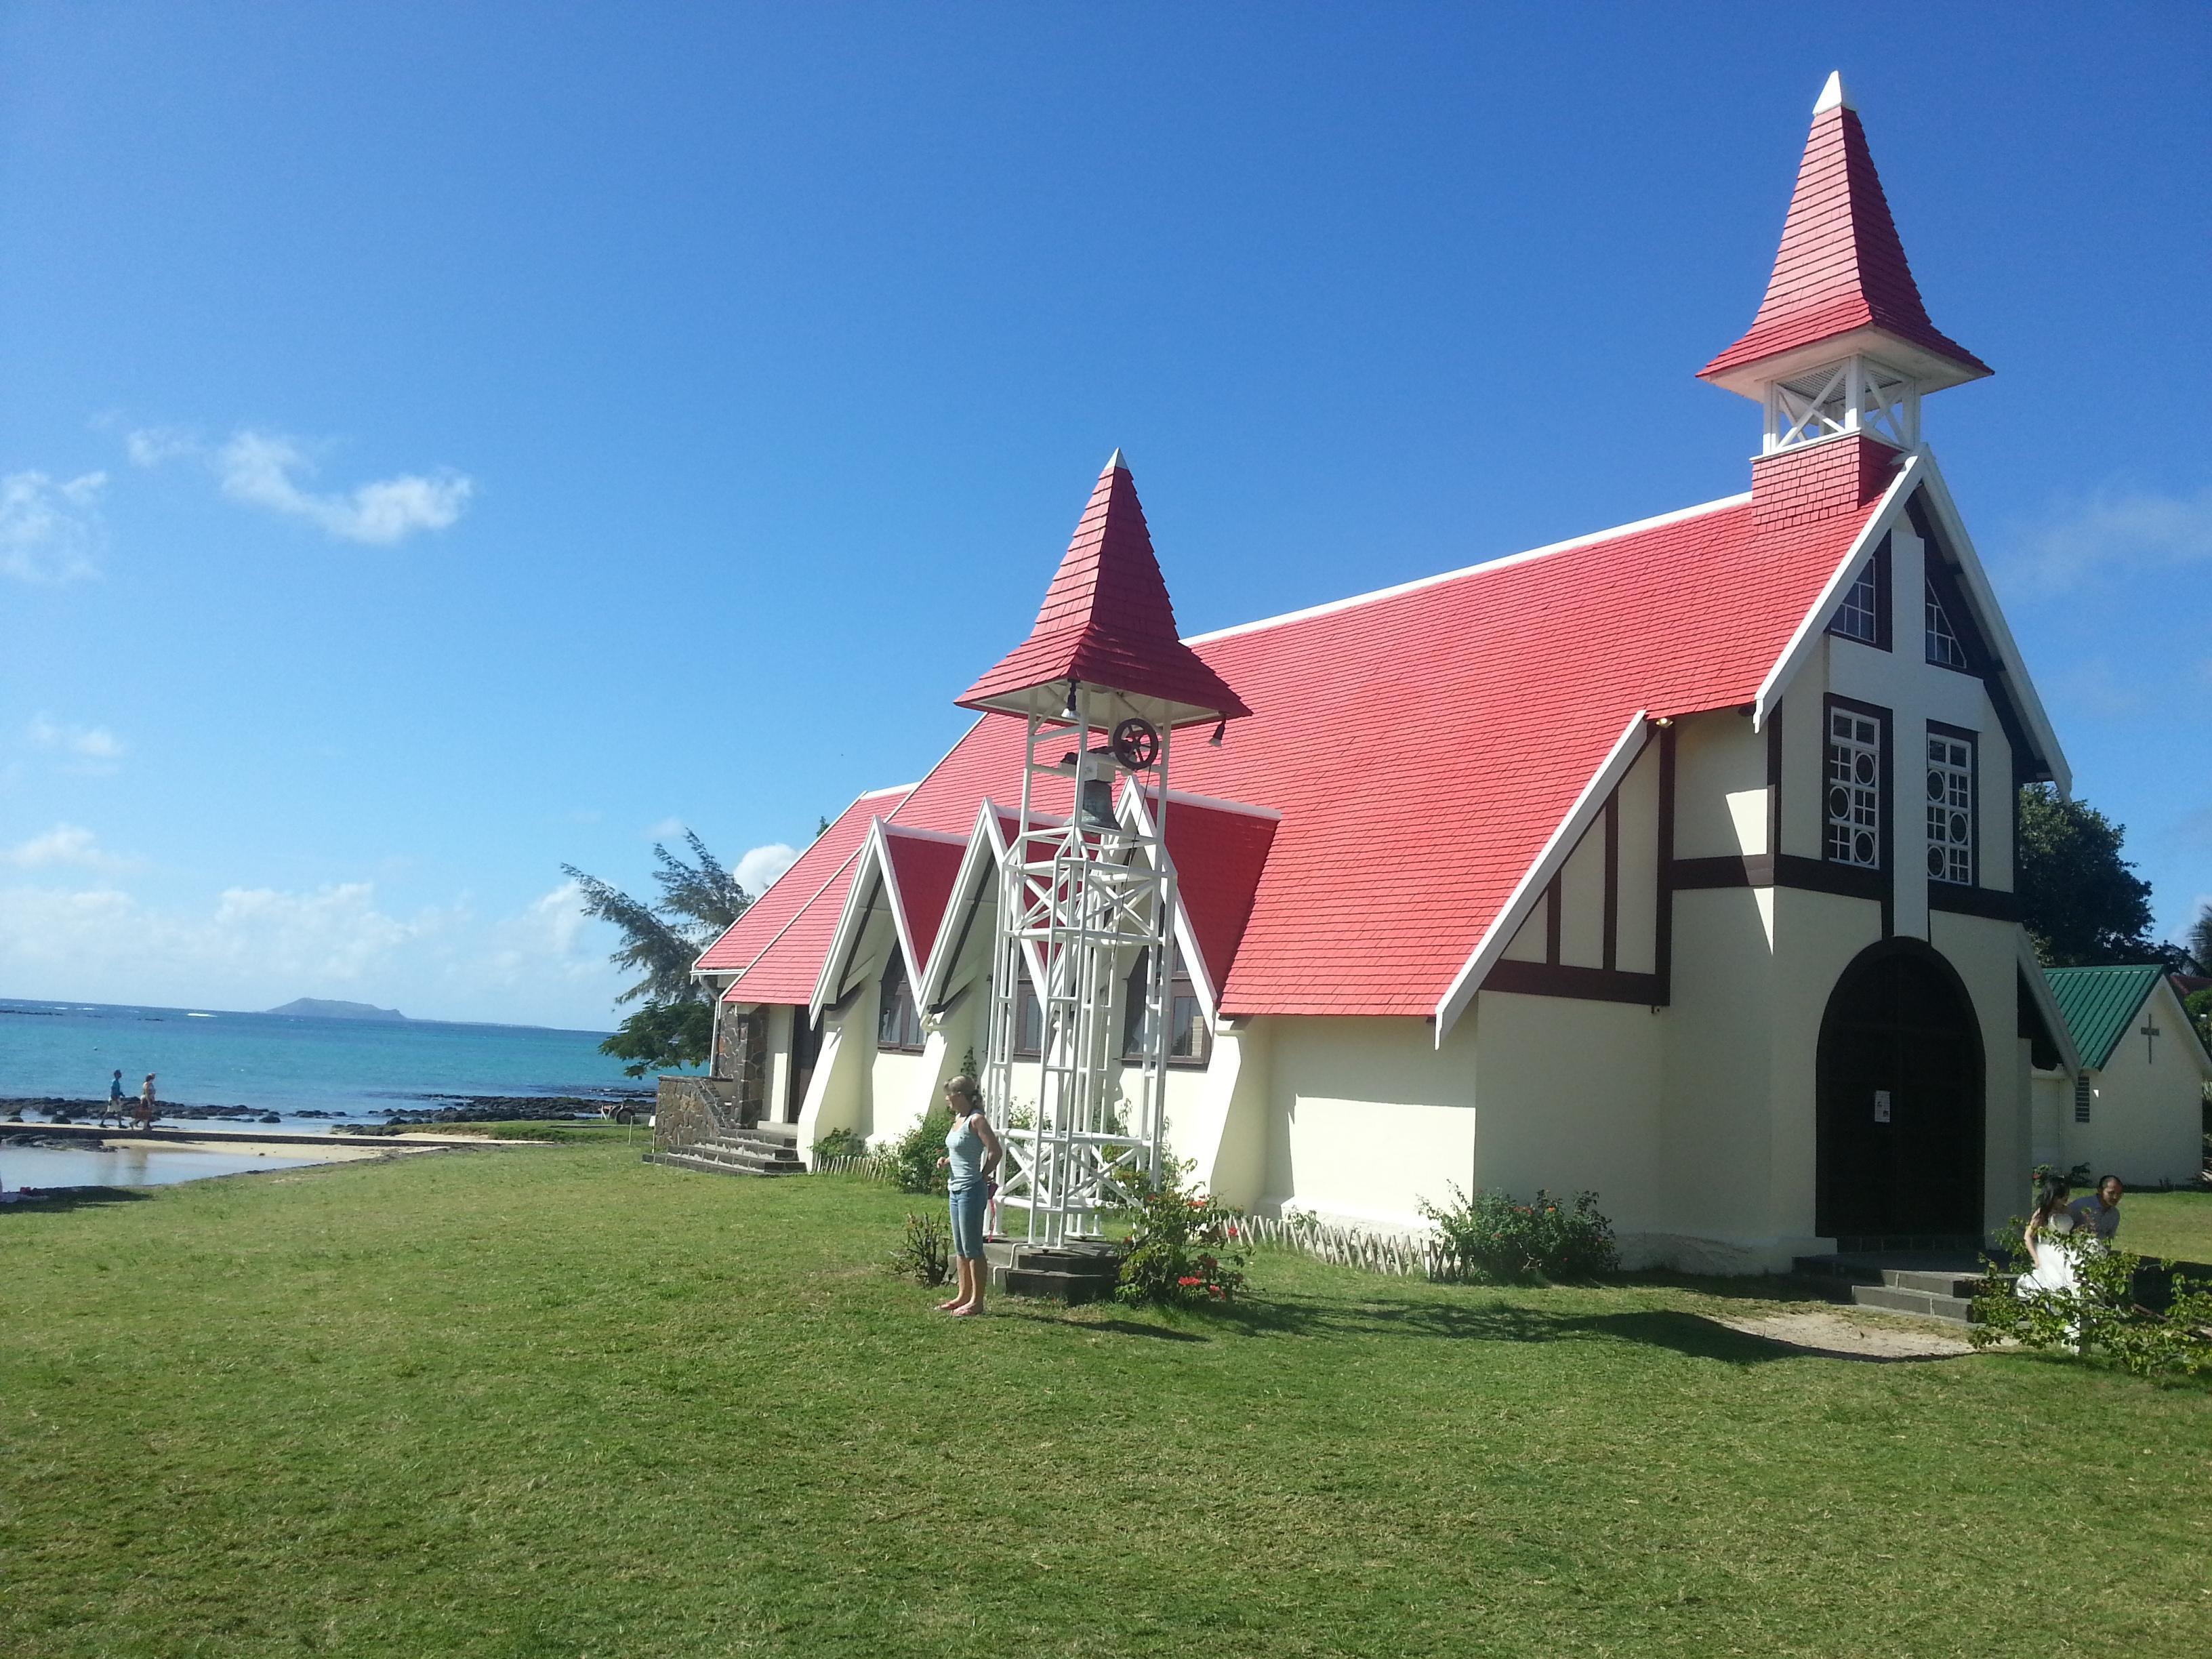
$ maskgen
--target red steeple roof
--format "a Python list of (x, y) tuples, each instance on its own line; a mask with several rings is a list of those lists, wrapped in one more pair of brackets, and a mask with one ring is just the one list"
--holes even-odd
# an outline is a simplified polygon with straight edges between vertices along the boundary
[(1133, 709), (1163, 725), (1181, 725), (1246, 715), (1249, 712), (1224, 681), (1182, 641), (1131, 474), (1118, 448), (1103, 468), (1029, 637), (957, 699), (960, 707), (1057, 715), (1073, 682), (1125, 695)]
[(1915, 376), (1923, 392), (1982, 377), (1993, 372), (1978, 358), (1937, 330), (1929, 318), (1906, 259), (1858, 117), (1838, 76), (1832, 76), (1816, 108), (1768, 290), (1748, 332), (1699, 371), (1699, 377), (1754, 398), (1764, 383), (1864, 349)]

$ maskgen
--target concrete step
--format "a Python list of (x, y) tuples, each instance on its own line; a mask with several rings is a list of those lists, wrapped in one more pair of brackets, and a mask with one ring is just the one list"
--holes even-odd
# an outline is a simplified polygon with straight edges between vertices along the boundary
[(765, 1177), (801, 1172), (801, 1165), (737, 1153), (714, 1147), (690, 1146), (678, 1150), (647, 1154), (648, 1161), (705, 1172)]
[(1054, 1270), (994, 1266), (989, 1273), (992, 1287), (1010, 1294), (1057, 1300), (1072, 1305), (1111, 1297), (1116, 1278), (1091, 1272), (1075, 1273)]
[(1880, 1285), (1860, 1285), (1851, 1286), (1850, 1299), (1856, 1305), (1960, 1324), (1971, 1322), (1971, 1303), (1967, 1298), (1927, 1291)]
[(795, 1148), (787, 1144), (763, 1140), (742, 1134), (724, 1134), (691, 1144), (703, 1150), (735, 1154), (771, 1161), (797, 1168), (800, 1163)]

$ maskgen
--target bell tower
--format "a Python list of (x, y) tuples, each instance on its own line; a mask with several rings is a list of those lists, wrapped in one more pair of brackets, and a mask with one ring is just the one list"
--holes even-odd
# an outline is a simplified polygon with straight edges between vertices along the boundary
[(1924, 394), (1989, 375), (1987, 365), (1934, 327), (1911, 275), (1854, 104), (1837, 72), (1820, 95), (1766, 295), (1747, 332), (1699, 371), (1700, 379), (1759, 402), (1765, 411), (1764, 456), (1852, 434), (1872, 439), (1900, 452), (1918, 447), (1920, 400)]
[[(963, 694), (958, 706), (1012, 715), (1026, 724), (1021, 804), (1000, 870), (985, 1091), (985, 1107), (1009, 1152), (1000, 1203), (1026, 1209), (1030, 1243), (1052, 1246), (1096, 1234), (1103, 1212), (1126, 1206), (1158, 1177), (1164, 1119), (1168, 1000), (1172, 980), (1174, 873), (1164, 844), (1173, 733), (1194, 724), (1216, 725), (1249, 713), (1233, 691), (1181, 639), (1130, 471), (1118, 448), (1103, 468), (1029, 637)], [(1121, 775), (1139, 778), (1158, 807), (1148, 831), (1115, 811), (1115, 782)], [(1017, 1067), (1037, 1080), (1034, 1123), (1012, 1123)], [(1117, 994), (1143, 962), (1144, 1007), (1117, 1023)], [(1137, 1073), (1134, 1098), (1123, 1092), (1128, 1071)]]

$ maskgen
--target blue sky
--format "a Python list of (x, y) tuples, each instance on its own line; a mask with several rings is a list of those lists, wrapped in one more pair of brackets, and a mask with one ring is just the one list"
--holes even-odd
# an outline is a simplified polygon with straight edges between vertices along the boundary
[(2212, 20), (2203, 8), (1840, 7), (10, 7), (1, 19), (0, 599), (0, 994), (258, 1006), (305, 994), (372, 1000), (419, 1015), (604, 1025), (618, 985), (558, 866), (643, 884), (654, 836), (682, 823), (757, 872), (861, 789), (917, 777), (965, 724), (950, 700), (1023, 632), (1105, 453), (1128, 450), (1185, 629), (1221, 627), (1745, 489), (1756, 410), (1692, 378), (1756, 308), (1820, 84), (1845, 72), (1934, 318), (1999, 374), (1931, 400), (1924, 418), (2089, 799), (2120, 818), (2169, 930), (2212, 893), (2212, 446), (2206, 442)]

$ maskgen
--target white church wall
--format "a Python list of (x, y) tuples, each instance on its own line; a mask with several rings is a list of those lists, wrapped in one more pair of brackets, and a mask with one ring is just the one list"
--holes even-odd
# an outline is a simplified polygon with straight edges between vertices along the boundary
[(1602, 817), (1583, 836), (1559, 873), (1559, 889), (1561, 915), (1559, 961), (1565, 965), (1594, 968), (1603, 967), (1603, 913), (1607, 872), (1606, 842)]
[(1657, 854), (1659, 744), (1648, 744), (1619, 787), (1620, 864), (1616, 920), (1616, 965), (1621, 971), (1647, 973), (1656, 971)]
[(1597, 1191), (1600, 1208), (1612, 1219), (1630, 1266), (1650, 1261), (1646, 1236), (1671, 1231), (1660, 1143), (1663, 1018), (1645, 1006), (1612, 1002), (1484, 991), (1474, 1009), (1477, 1133), (1474, 1184), (1528, 1199), (1541, 1188), (1563, 1199), (1583, 1188)]
[(793, 1008), (776, 1004), (767, 1010), (765, 1092), (762, 1106), (762, 1119), (766, 1121), (779, 1122), (784, 1121), (790, 1088)]
[(1984, 1227), (2001, 1229), (2011, 1215), (2023, 1212), (2033, 1163), (2033, 1096), (2019, 1064), (2016, 923), (1939, 912), (1929, 916), (1930, 943), (1960, 974), (1972, 997), (1981, 1024), (1985, 1081)]
[[(2192, 1183), (2203, 1163), (2203, 1086), (2209, 1075), (2201, 1053), (2187, 1033), (2185, 1015), (2168, 981), (2160, 981), (2100, 1070), (2087, 1074), (2094, 1091), (2089, 1124), (2074, 1123), (2070, 1097), (2065, 1118), (2067, 1166), (2087, 1162), (2094, 1178), (2114, 1173), (2132, 1186)], [(2161, 1031), (2154, 1042), (2146, 1040), (2140, 1030), (2147, 1022)]]
[(1765, 852), (1765, 756), (1764, 736), (1753, 730), (1749, 719), (1731, 710), (1685, 718), (1677, 723), (1674, 855), (1679, 858), (1740, 856)]
[(1528, 915), (1509, 942), (1502, 955), (1509, 959), (1542, 963), (1548, 959), (1549, 896), (1546, 895), (1537, 898)]
[(1424, 1197), (1443, 1200), (1449, 1182), (1471, 1189), (1476, 1176), (1473, 1019), (1462, 1019), (1437, 1051), (1431, 1024), (1414, 1018), (1287, 1017), (1272, 1024), (1267, 1171), (1260, 1207), (1272, 1212), (1288, 1206), (1340, 1222), (1401, 1229), (1423, 1226), (1417, 1203)]
[(1259, 1206), (1266, 1196), (1270, 1136), (1270, 1084), (1274, 1033), (1283, 1022), (1273, 1018), (1241, 1021), (1235, 1030), (1217, 1030), (1212, 1063), (1207, 1071), (1212, 1099), (1219, 1109), (1218, 1128), (1209, 1157), (1201, 1137), (1194, 1133), (1189, 1156), (1197, 1161), (1199, 1177), (1225, 1201), (1249, 1208)]
[(2033, 1069), (2030, 1082), (2033, 1129), (2032, 1154), (2034, 1164), (2051, 1165), (2062, 1169), (2071, 1168), (2066, 1155), (2065, 1124), (2071, 1117), (2074, 1107), (2074, 1079), (2063, 1070)]

